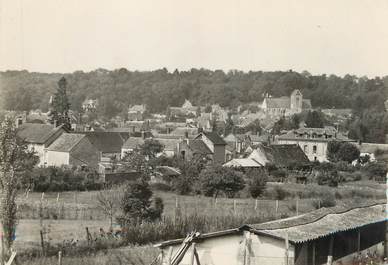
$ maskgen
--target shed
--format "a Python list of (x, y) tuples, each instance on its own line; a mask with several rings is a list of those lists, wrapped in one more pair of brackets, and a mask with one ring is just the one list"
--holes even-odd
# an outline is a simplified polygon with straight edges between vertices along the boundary
[[(386, 226), (386, 206), (384, 202), (374, 204), (344, 207), (322, 208), (318, 210), (295, 217), (277, 220), (261, 224), (243, 225), (238, 228), (204, 234), (195, 239), (195, 248), (201, 265), (233, 265), (237, 264), (246, 265), (307, 265), (330, 264), (352, 264), (358, 254), (374, 253), (381, 258), (384, 252), (383, 244), (385, 240)], [(162, 264), (167, 265), (169, 261), (180, 249), (183, 239), (164, 241), (156, 245), (161, 251)], [(187, 253), (179, 264), (184, 265), (191, 265), (191, 255)]]

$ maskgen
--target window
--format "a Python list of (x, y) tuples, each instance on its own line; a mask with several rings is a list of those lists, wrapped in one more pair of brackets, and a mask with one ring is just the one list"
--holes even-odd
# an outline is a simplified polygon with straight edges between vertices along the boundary
[(304, 145), (303, 149), (304, 153), (308, 153), (308, 145)]
[(317, 152), (317, 146), (315, 144), (313, 147), (313, 153), (316, 154)]

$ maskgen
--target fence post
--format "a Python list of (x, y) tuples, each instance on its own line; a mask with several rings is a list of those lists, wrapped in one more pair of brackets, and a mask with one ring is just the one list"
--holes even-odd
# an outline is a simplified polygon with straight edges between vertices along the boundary
[(275, 213), (277, 216), (278, 212), (279, 204), (279, 200), (276, 200), (275, 207)]
[(289, 263), (289, 247), (288, 232), (286, 232), (285, 239), (285, 263), (283, 264), (288, 265)]
[(42, 255), (44, 256), (45, 255), (45, 251), (44, 246), (45, 248), (44, 243), (43, 232), (44, 231), (40, 230), (40, 237), (41, 241)]
[(176, 196), (175, 204), (175, 208), (178, 208), (179, 206), (178, 200), (178, 196)]
[(296, 200), (296, 214), (298, 217), (299, 213), (299, 197), (297, 197)]
[(42, 192), (41, 199), (43, 202), (44, 198), (44, 192)]
[(62, 253), (60, 250), (58, 253), (58, 265), (62, 265)]
[(195, 247), (196, 243), (193, 243), (192, 246), (192, 250), (190, 258), (190, 265), (194, 265), (195, 251)]
[(259, 200), (255, 199), (255, 205), (254, 209), (257, 210), (258, 206), (258, 201)]
[(58, 204), (59, 200), (60, 194), (58, 192), (57, 197), (57, 199), (56, 200)]
[(233, 202), (233, 206), (234, 212), (236, 215), (236, 201), (234, 198)]

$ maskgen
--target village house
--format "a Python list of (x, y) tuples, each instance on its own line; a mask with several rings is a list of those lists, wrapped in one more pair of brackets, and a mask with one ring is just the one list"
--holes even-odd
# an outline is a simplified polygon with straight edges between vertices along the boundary
[(52, 125), (48, 124), (29, 123), (25, 123), (17, 126), (17, 136), (25, 141), (27, 145), (29, 150), (34, 150), (39, 158), (39, 162), (38, 162), (37, 166), (47, 166), (47, 148), (58, 138), (67, 131), (61, 126), (56, 127)]
[(355, 142), (348, 138), (339, 132), (332, 126), (326, 126), (323, 128), (301, 128), (289, 131), (287, 133), (277, 136), (275, 140), (278, 144), (296, 144), (300, 146), (305, 154), (306, 154), (310, 161), (316, 161), (323, 162), (327, 161), (327, 148), (328, 142), (332, 141), (351, 142)]
[(85, 135), (76, 133), (63, 133), (60, 137), (55, 140), (47, 149), (47, 166), (61, 166), (65, 165), (78, 166), (85, 166), (93, 168), (97, 168), (100, 159), (99, 155), (99, 151), (93, 146)]
[(226, 143), (217, 133), (213, 132), (202, 132), (193, 139), (186, 137), (178, 144), (178, 155), (185, 159), (189, 161), (196, 157), (200, 157), (207, 158), (216, 163), (224, 163), (226, 158)]
[(290, 116), (294, 114), (300, 113), (305, 110), (309, 110), (313, 108), (312, 107), (310, 99), (303, 99), (303, 96), (300, 90), (297, 89), (292, 92), (290, 97), (284, 96), (285, 97), (275, 98), (271, 97), (267, 94), (265, 97), (261, 106), (262, 110), (269, 116)]
[(187, 116), (193, 116), (193, 117), (197, 116), (198, 107), (197, 106), (193, 106), (191, 102), (189, 100), (185, 99), (185, 101), (181, 107), (170, 107), (171, 115), (172, 116), (182, 116), (180, 115)]
[(251, 153), (248, 157), (244, 158), (237, 158), (230, 161), (224, 164), (224, 166), (230, 167), (245, 168), (262, 167), (270, 164), (286, 168), (295, 164), (304, 164), (309, 162), (307, 157), (298, 145), (294, 144), (279, 144), (267, 145), (259, 144)]
[(207, 265), (283, 265), (360, 264), (360, 257), (375, 257), (381, 260), (384, 255), (384, 248), (387, 244), (386, 237), (386, 205), (382, 201), (381, 204), (360, 205), (348, 207), (340, 206), (329, 208), (323, 208), (299, 216), (282, 219), (260, 224), (244, 225), (238, 228), (204, 234), (195, 235), (190, 238), (165, 241), (155, 245), (162, 252), (159, 256), (162, 265), (168, 265), (170, 260), (178, 259), (180, 265), (191, 265), (195, 257), (196, 264)]
[(144, 114), (146, 111), (146, 105), (142, 104), (143, 105), (134, 105), (129, 107), (128, 112), (128, 120), (131, 121), (142, 121), (144, 118)]
[(82, 110), (85, 112), (95, 112), (97, 108), (98, 104), (98, 100), (96, 99), (85, 99), (82, 104)]
[(127, 132), (84, 132), (84, 133), (92, 145), (97, 149), (100, 154), (100, 160), (104, 157), (112, 159), (120, 159), (122, 151), (122, 147), (125, 141), (129, 138), (130, 134)]

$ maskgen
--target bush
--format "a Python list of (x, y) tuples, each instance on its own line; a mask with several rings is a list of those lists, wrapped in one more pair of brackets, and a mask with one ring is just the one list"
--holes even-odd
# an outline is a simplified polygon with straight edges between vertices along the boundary
[(171, 190), (171, 186), (165, 183), (153, 183), (151, 184), (150, 185), (150, 186), (152, 190), (163, 191), (169, 191)]
[(387, 173), (387, 168), (386, 164), (382, 163), (375, 162), (373, 163), (368, 163), (363, 169), (363, 171), (367, 174), (370, 179), (384, 180), (385, 177)]
[(335, 195), (331, 192), (325, 192), (327, 193), (323, 193), (319, 199), (313, 201), (313, 206), (317, 209), (318, 209), (320, 205), (320, 207), (332, 207), (336, 205)]
[(249, 180), (249, 192), (253, 198), (257, 198), (257, 197), (261, 196), (265, 189), (268, 178), (268, 176), (266, 172), (262, 170), (248, 170), (246, 174)]
[(245, 185), (244, 179), (245, 177), (242, 173), (230, 168), (219, 165), (212, 165), (202, 171), (199, 177), (200, 184), (202, 193), (206, 196), (213, 196), (217, 197), (221, 193), (225, 194), (229, 199), (235, 196), (237, 192), (243, 189)]
[(265, 192), (265, 196), (271, 199), (279, 200), (283, 200), (291, 195), (292, 194), (283, 188), (279, 186), (276, 186), (272, 189), (267, 189)]

